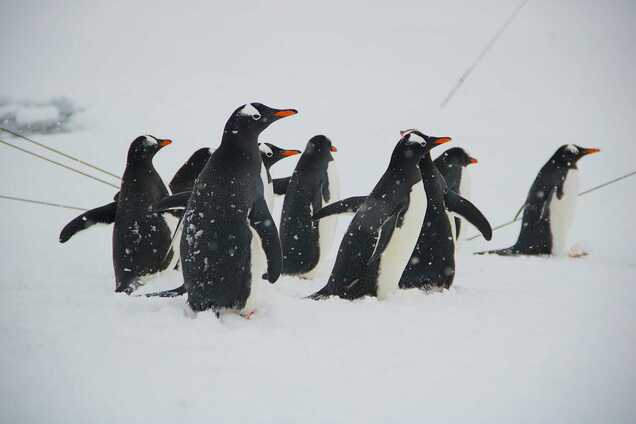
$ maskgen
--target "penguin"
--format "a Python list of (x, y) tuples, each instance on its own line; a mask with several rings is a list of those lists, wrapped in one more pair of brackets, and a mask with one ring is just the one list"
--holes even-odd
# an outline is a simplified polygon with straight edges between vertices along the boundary
[[(175, 175), (170, 186), (174, 193), (181, 193), (179, 198), (184, 199), (181, 204), (184, 208), (179, 208), (172, 210), (167, 202), (172, 199), (165, 199), (164, 203), (160, 203), (158, 207), (163, 210), (169, 210), (173, 213), (182, 214), (191, 192), (194, 181), (211, 155), (208, 148), (204, 148), (196, 151), (180, 169)], [(289, 177), (280, 179), (272, 179), (270, 172), (271, 167), (276, 163), (282, 159), (296, 155), (301, 154), (301, 150), (289, 149), (283, 149), (270, 143), (259, 143), (259, 147), (263, 164), (265, 175), (261, 172), (264, 185), (264, 194), (266, 202), (271, 213), (274, 206), (274, 187), (276, 187), (276, 181), (288, 181)], [(146, 297), (174, 297), (182, 295), (186, 293), (185, 285), (173, 289), (145, 294)], [(181, 226), (179, 225), (177, 231), (173, 236), (173, 240), (181, 236), (180, 230)], [(286, 187), (282, 189), (278, 187), (279, 194), (285, 194)], [(172, 197), (173, 202), (176, 197)]]
[(341, 242), (335, 263), (326, 286), (311, 296), (312, 299), (321, 299), (331, 296), (351, 300), (366, 296), (375, 296), (383, 300), (397, 289), (399, 280), (415, 246), (428, 207), (421, 174), (418, 163), (422, 157), (434, 147), (450, 141), (449, 137), (433, 137), (425, 135), (417, 130), (409, 130), (402, 134), (394, 149), (387, 169), (369, 195), (352, 197), (333, 203), (314, 213), (314, 219), (320, 220), (328, 216), (341, 213), (355, 213), (353, 218)]
[(450, 219), (449, 212), (459, 215), (475, 226), (484, 236), (489, 241), (492, 237), (492, 229), (488, 221), (478, 209), (470, 202), (449, 188), (444, 178), (433, 162), (428, 151), (422, 158), (419, 163), (422, 181), (426, 194), (428, 206), (423, 224), (419, 230), (419, 237), (400, 279), (399, 286), (404, 289), (411, 288), (417, 288), (425, 290), (440, 288), (449, 289), (453, 283), (455, 272), (455, 241), (451, 225), (455, 223)]
[(96, 224), (114, 224), (112, 241), (113, 263), (115, 274), (115, 291), (130, 294), (143, 282), (143, 278), (168, 268), (172, 264), (174, 255), (170, 248), (171, 230), (166, 217), (156, 213), (148, 213), (149, 208), (169, 194), (167, 189), (152, 163), (153, 158), (160, 149), (172, 143), (171, 140), (157, 138), (151, 135), (145, 135), (136, 138), (130, 145), (120, 191), (114, 196), (114, 201), (106, 205), (87, 211), (71, 221), (61, 231), (59, 241), (64, 244), (75, 234)]
[(283, 203), (280, 228), (281, 245), (283, 250), (283, 274), (309, 278), (320, 273), (334, 238), (336, 226), (336, 217), (330, 217), (320, 221), (312, 221), (312, 214), (327, 204), (339, 199), (339, 182), (332, 153), (338, 150), (325, 135), (316, 135), (309, 140), (290, 178)]
[(195, 312), (210, 310), (218, 316), (225, 311), (235, 311), (246, 317), (250, 316), (256, 303), (254, 298), (256, 281), (263, 278), (272, 283), (276, 282), (280, 274), (282, 262), (280, 242), (277, 228), (264, 198), (264, 185), (261, 177), (262, 161), (257, 141), (261, 132), (279, 119), (297, 114), (295, 109), (274, 109), (257, 102), (242, 105), (232, 113), (225, 125), (220, 146), (214, 151), (196, 180), (192, 191), (174, 195), (159, 203), (155, 210), (185, 207), (183, 218), (183, 232), (180, 245), (184, 282), (190, 308)]
[(571, 143), (558, 148), (548, 161), (540, 170), (529, 191), (525, 202), (515, 218), (523, 212), (522, 223), (519, 236), (515, 244), (511, 247), (503, 249), (481, 252), (475, 254), (496, 254), (505, 256), (516, 255), (562, 255), (566, 250), (567, 235), (574, 217), (578, 192), (578, 170), (577, 163), (584, 156), (600, 152), (599, 148), (585, 148)]
[[(466, 171), (465, 168), (472, 164), (477, 164), (478, 160), (470, 155), (462, 148), (456, 147), (447, 150), (438, 157), (433, 162), (448, 185), (448, 189), (460, 195), (465, 198), (470, 198), (470, 182), (469, 175)], [(461, 219), (455, 216), (451, 216), (453, 236), (457, 244), (461, 231)]]

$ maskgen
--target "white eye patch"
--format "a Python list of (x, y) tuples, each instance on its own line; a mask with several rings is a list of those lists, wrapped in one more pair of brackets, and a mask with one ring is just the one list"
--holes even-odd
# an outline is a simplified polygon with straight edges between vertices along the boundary
[(147, 146), (154, 146), (158, 145), (158, 143), (157, 139), (150, 135), (145, 135), (144, 145)]
[(273, 156), (273, 152), (269, 146), (263, 143), (259, 143), (259, 150), (263, 153), (268, 157), (272, 157)]
[(571, 144), (568, 144), (565, 149), (574, 154), (578, 154), (579, 153), (579, 149), (575, 146)]
[(243, 115), (251, 116), (254, 120), (257, 120), (261, 118), (261, 115), (259, 111), (250, 103), (248, 103), (241, 109), (240, 114)]
[[(422, 143), (422, 142), (426, 143), (426, 140), (420, 135), (418, 130), (416, 129), (410, 129), (401, 131), (400, 132), (402, 139), (408, 135), (412, 136), (408, 139), (414, 142), (418, 142)], [(417, 139), (413, 140), (413, 136), (417, 136)]]

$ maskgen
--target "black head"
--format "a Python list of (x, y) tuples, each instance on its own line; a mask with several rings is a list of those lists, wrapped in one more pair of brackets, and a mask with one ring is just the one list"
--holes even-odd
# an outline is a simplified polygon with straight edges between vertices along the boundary
[(399, 132), (401, 137), (393, 152), (393, 157), (397, 159), (396, 155), (402, 157), (409, 159), (413, 158), (413, 160), (418, 161), (429, 152), (433, 148), (437, 146), (451, 141), (451, 137), (435, 137), (426, 135), (415, 129), (405, 130)]
[(596, 148), (586, 148), (572, 144), (568, 144), (562, 146), (556, 151), (551, 160), (556, 164), (567, 168), (576, 169), (578, 160), (587, 155), (600, 152), (600, 149)]
[(282, 149), (272, 144), (268, 143), (259, 143), (259, 148), (264, 165), (268, 169), (274, 164), (284, 158), (293, 156), (303, 153), (299, 150), (291, 149), (290, 150)]
[(224, 131), (224, 135), (233, 135), (244, 136), (248, 138), (256, 137), (272, 123), (280, 119), (297, 114), (296, 109), (274, 109), (260, 103), (252, 102), (241, 106), (234, 111), (226, 123)]
[(465, 167), (469, 165), (478, 163), (477, 159), (471, 157), (463, 148), (456, 147), (446, 150), (440, 157), (446, 165), (452, 166), (452, 165), (456, 166)]
[(330, 139), (323, 135), (316, 135), (309, 140), (303, 153), (303, 156), (322, 159), (328, 162), (334, 160), (332, 152), (337, 152), (337, 148), (333, 146)]
[(128, 153), (128, 161), (144, 161), (151, 160), (160, 149), (172, 143), (172, 141), (168, 139), (160, 139), (150, 135), (144, 135), (136, 138), (130, 145)]

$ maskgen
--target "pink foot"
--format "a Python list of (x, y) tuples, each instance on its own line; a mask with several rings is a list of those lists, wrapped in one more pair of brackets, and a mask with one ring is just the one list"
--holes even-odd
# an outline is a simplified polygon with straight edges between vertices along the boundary
[(245, 312), (247, 311), (244, 311), (239, 314), (244, 318), (248, 320), (255, 314), (256, 310), (255, 309), (253, 310)]

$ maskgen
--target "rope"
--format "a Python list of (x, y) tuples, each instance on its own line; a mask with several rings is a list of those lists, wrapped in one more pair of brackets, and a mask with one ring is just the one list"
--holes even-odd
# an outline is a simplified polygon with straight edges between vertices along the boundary
[(86, 166), (94, 169), (105, 174), (121, 180), (121, 177), (115, 174), (101, 168), (95, 165), (89, 163), (51, 147), (20, 134), (0, 126), (0, 130), (4, 131), (16, 137), (20, 138), (57, 154)]
[(10, 196), (4, 195), (0, 195), (0, 198), (8, 200), (20, 201), (21, 202), (36, 204), (68, 209), (82, 211), (86, 211), (89, 210), (84, 208), (73, 206), (67, 205), (36, 200)]
[(442, 102), (439, 108), (443, 108), (448, 104), (455, 94), (473, 71), (496, 42), (499, 39), (521, 10), (528, 2), (530, 0), (523, 0), (499, 29), (481, 52), (474, 62), (468, 67), (460, 77), (454, 87), (450, 91)]
[[(627, 178), (631, 176), (636, 175), (636, 171), (633, 171), (626, 174), (608, 181), (604, 183), (598, 185), (577, 194), (577, 196), (580, 197), (597, 190)], [(523, 206), (512, 220), (494, 227), (493, 226), (493, 231), (506, 227), (522, 219), (521, 218), (520, 215), (524, 208)], [(473, 236), (466, 238), (465, 241), (470, 241), (483, 236), (480, 233)]]
[(109, 182), (93, 176), (61, 163), (45, 157), (36, 153), (30, 151), (26, 149), (19, 147), (0, 139), (0, 143), (4, 144), (8, 146), (38, 158), (49, 162), (81, 175), (85, 176), (94, 180), (118, 189), (121, 188), (120, 187)]

